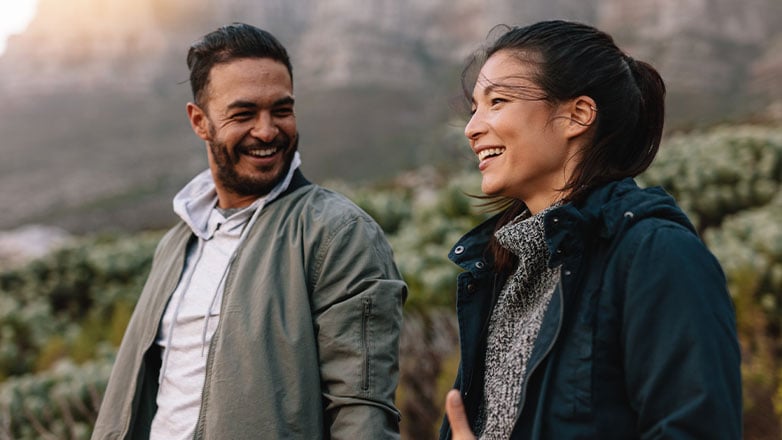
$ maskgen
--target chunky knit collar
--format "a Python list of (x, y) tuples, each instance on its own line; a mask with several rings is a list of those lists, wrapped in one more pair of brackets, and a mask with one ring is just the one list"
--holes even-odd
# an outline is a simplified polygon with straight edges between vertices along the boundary
[(545, 236), (544, 219), (547, 213), (561, 204), (557, 203), (533, 215), (527, 209), (512, 221), (498, 229), (495, 233), (495, 236), (501, 246), (511, 252), (522, 260), (530, 257), (534, 255), (545, 256), (549, 253), (546, 248)]

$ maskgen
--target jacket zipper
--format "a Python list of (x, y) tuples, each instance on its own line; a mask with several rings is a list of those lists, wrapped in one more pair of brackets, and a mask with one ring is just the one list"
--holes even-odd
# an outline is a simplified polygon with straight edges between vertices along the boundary
[(361, 330), (362, 334), (363, 371), (362, 372), (362, 391), (369, 391), (369, 377), (370, 363), (368, 335), (369, 320), (371, 315), (371, 298), (364, 298), (362, 301), (363, 305), (362, 324)]
[[(195, 431), (193, 437), (196, 440), (204, 437), (207, 403), (209, 396), (208, 387), (211, 377), (214, 360), (214, 347), (219, 337), (219, 332), (222, 326), (224, 320), (220, 318), (212, 336), (207, 354), (204, 382), (200, 407)], [(230, 291), (229, 287), (230, 283), (235, 275), (234, 267), (234, 263), (239, 260), (240, 256), (246, 244), (247, 237), (261, 213), (263, 209), (264, 205), (258, 207), (247, 222), (243, 227), (236, 249), (230, 258), (227, 264), (225, 279), (222, 285), (223, 291), (221, 299), (221, 310), (226, 310), (226, 299)]]
[[(474, 371), (471, 371), (469, 377), (463, 376), (462, 381), (462, 392), (463, 398), (468, 397), (473, 379)], [(492, 294), (491, 303), (493, 308), (496, 303), (498, 295), (498, 279), (501, 277), (496, 272), (493, 277), (491, 293)], [(488, 316), (484, 321), (481, 328), (480, 339), (487, 333), (491, 316)]]
[(522, 385), (521, 396), (519, 404), (519, 409), (514, 420), (513, 427), (515, 428), (523, 411), (526, 398), (526, 392), (528, 383), (531, 377), (537, 368), (548, 355), (551, 351), (557, 339), (562, 326), (564, 310), (564, 299), (562, 274), (560, 273), (559, 291), (560, 307), (558, 324), (554, 336), (545, 351), (528, 370), (528, 373), (526, 374)]

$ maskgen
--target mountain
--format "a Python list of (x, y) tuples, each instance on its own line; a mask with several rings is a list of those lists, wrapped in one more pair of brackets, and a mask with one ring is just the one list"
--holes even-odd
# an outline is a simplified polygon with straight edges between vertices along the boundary
[(549, 18), (579, 19), (609, 31), (632, 56), (652, 62), (662, 73), (669, 87), (669, 128), (681, 127), (753, 116), (782, 101), (782, 3), (777, 0), (646, 0), (537, 0), (519, 1), (445, 0), (113, 0), (39, 0), (37, 15), (26, 32), (10, 39), (7, 52), (0, 58), (0, 153), (4, 159), (0, 163), (0, 230), (32, 222), (57, 225), (76, 233), (111, 228), (135, 229), (164, 226), (173, 221), (169, 201), (178, 188), (206, 164), (203, 143), (191, 133), (183, 108), (190, 95), (184, 56), (189, 43), (222, 24), (240, 20), (264, 27), (279, 37), (292, 53), (304, 170), (315, 181), (338, 178), (361, 183), (389, 177), (404, 169), (430, 164), (451, 166), (468, 156), (460, 134), (463, 121), (451, 104), (459, 92), (458, 76), (465, 57), (485, 41), (489, 31), (497, 23), (522, 24)]

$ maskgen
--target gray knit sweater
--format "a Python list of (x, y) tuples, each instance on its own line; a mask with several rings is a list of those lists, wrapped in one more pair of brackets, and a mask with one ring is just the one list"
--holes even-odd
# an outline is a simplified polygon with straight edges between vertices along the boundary
[(531, 216), (528, 211), (497, 231), (495, 235), (501, 245), (518, 256), (519, 262), (515, 272), (509, 277), (500, 294), (490, 319), (485, 364), (484, 398), (481, 405), (476, 430), (481, 440), (508, 439), (512, 432), (517, 416), (521, 390), (529, 358), (547, 307), (559, 278), (559, 268), (548, 268), (549, 253), (545, 242), (543, 220), (545, 213), (553, 207)]

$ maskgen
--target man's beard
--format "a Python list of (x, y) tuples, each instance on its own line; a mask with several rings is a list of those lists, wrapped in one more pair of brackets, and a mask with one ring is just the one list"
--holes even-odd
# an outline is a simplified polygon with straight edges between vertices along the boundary
[[(210, 142), (209, 146), (214, 161), (217, 167), (217, 178), (224, 188), (240, 196), (263, 196), (269, 193), (287, 174), (298, 146), (298, 133), (292, 142), (290, 137), (281, 132), (275, 139), (268, 143), (260, 142), (250, 145), (237, 145), (232, 155), (224, 143), (217, 141)], [(276, 163), (268, 167), (261, 168), (254, 176), (240, 175), (237, 171), (236, 166), (241, 159), (242, 155), (247, 153), (251, 148), (273, 148), (280, 149), (283, 156), (283, 166), (275, 171)]]

